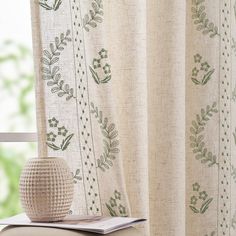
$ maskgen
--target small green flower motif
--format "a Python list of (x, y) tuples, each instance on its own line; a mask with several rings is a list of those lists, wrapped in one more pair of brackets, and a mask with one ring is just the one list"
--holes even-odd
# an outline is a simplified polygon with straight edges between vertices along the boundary
[(200, 186), (197, 182), (192, 185), (193, 189), (193, 191), (199, 191), (200, 187)]
[(58, 135), (66, 136), (66, 135), (68, 131), (64, 126), (60, 127), (58, 129)]
[(117, 206), (116, 200), (115, 199), (111, 197), (109, 202), (110, 202), (111, 207), (113, 207)]
[(192, 205), (196, 205), (198, 200), (199, 199), (195, 196), (192, 196), (191, 199), (191, 203)]
[(100, 59), (95, 59), (94, 57), (93, 62), (93, 67), (94, 69), (102, 67), (101, 66), (101, 64)]
[(111, 73), (111, 68), (110, 70), (111, 66), (110, 65), (106, 63), (104, 67), (103, 68), (104, 73), (106, 74)]
[(51, 141), (54, 142), (56, 138), (56, 135), (52, 132), (48, 133), (47, 134), (47, 141)]
[(121, 200), (121, 193), (116, 190), (115, 190), (114, 194), (116, 200), (117, 199)]
[(199, 193), (199, 199), (206, 200), (208, 196), (208, 194), (204, 191), (203, 191)]
[(124, 206), (120, 204), (118, 207), (120, 215), (121, 214), (122, 215), (126, 214), (126, 210)]
[(200, 54), (196, 54), (195, 56), (194, 54), (194, 61), (195, 63), (199, 63), (201, 61), (202, 57)]
[(106, 58), (109, 56), (107, 55), (108, 51), (103, 48), (102, 48), (98, 54), (100, 55), (101, 59)]
[(207, 72), (210, 67), (210, 65), (206, 62), (202, 63), (201, 64), (201, 68), (200, 69)]
[(53, 118), (48, 120), (50, 128), (51, 127), (57, 127), (57, 126), (59, 122), (54, 116)]
[(197, 76), (199, 71), (195, 66), (194, 69), (192, 71), (192, 76)]

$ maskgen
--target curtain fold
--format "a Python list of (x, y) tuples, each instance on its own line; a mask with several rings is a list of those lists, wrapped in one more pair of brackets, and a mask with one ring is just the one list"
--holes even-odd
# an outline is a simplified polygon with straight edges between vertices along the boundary
[(148, 73), (147, 79), (149, 83), (148, 95), (149, 111), (148, 109), (149, 121), (149, 154), (148, 158), (149, 162), (150, 216), (151, 235), (185, 235), (185, 37), (185, 1), (166, 1), (148, 1), (147, 36)]
[(74, 180), (75, 195), (70, 214), (125, 216), (146, 217), (149, 222), (139, 227), (144, 235), (151, 236), (213, 236), (234, 235), (236, 230), (236, 159), (236, 127), (236, 91), (235, 87), (236, 27), (235, 1), (221, 0), (170, 0), (118, 0), (114, 1), (92, 0), (31, 0), (36, 87), (39, 152), (39, 157), (50, 156), (63, 157), (69, 164)]

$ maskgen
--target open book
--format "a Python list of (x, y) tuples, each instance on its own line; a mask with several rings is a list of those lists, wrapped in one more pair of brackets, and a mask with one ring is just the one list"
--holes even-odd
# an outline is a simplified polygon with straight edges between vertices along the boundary
[(145, 219), (138, 218), (120, 217), (116, 217), (94, 216), (86, 216), (82, 217), (82, 216), (71, 215), (66, 217), (63, 221), (50, 223), (35, 222), (31, 222), (29, 218), (24, 213), (6, 219), (0, 220), (0, 225), (5, 225), (28, 226), (38, 226), (51, 227), (67, 229), (71, 229), (84, 231), (102, 234), (106, 234), (122, 229), (127, 228), (137, 223), (145, 221)]

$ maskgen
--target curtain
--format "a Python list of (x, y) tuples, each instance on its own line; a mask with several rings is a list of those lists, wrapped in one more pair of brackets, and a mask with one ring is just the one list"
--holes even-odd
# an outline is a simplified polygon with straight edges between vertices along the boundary
[(39, 156), (53, 156), (65, 158), (70, 166), (74, 181), (74, 199), (70, 214), (125, 216), (145, 217), (149, 220), (140, 228), (145, 236), (219, 236), (236, 234), (236, 91), (235, 83), (236, 65), (236, 6), (234, 0), (109, 0), (31, 0), (36, 87), (39, 152)]

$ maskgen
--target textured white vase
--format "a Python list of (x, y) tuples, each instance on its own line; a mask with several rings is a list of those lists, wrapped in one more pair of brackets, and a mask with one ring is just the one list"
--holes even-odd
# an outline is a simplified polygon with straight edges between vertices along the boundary
[(27, 215), (32, 221), (45, 222), (51, 222), (63, 220), (63, 219), (68, 213), (72, 203), (73, 197), (73, 180), (72, 175), (69, 168), (67, 164), (64, 160), (60, 158), (50, 157), (44, 158), (33, 158), (28, 161), (25, 166), (22, 172), (20, 179), (20, 197), (22, 206), (25, 211)]

